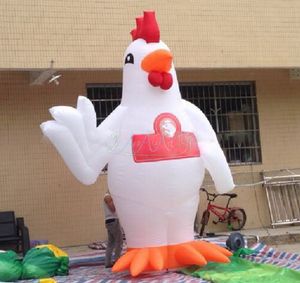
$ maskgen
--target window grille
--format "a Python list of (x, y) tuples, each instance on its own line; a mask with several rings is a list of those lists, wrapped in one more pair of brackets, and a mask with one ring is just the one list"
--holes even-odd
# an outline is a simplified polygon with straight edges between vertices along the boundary
[(87, 96), (92, 102), (94, 106), (97, 118), (97, 125), (99, 125), (115, 108), (119, 105), (121, 100), (122, 90), (121, 85), (104, 85), (100, 84), (102, 85), (88, 85), (87, 88)]
[[(227, 160), (231, 164), (249, 164), (261, 162), (261, 151), (257, 108), (255, 90), (255, 84), (252, 82), (232, 82), (216, 83), (207, 83), (181, 84), (180, 89), (183, 98), (193, 103), (201, 109), (210, 121), (216, 133)], [(121, 85), (87, 85), (87, 91), (88, 97), (94, 105), (97, 115), (97, 121), (99, 125), (120, 103), (121, 97)]]
[(257, 107), (255, 91), (255, 84), (252, 82), (228, 82), (220, 83), (190, 84), (180, 85), (181, 93), (183, 98), (193, 103), (201, 109), (208, 118), (216, 132), (217, 136), (228, 162), (232, 164), (249, 163), (257, 163), (261, 162), (261, 153)]

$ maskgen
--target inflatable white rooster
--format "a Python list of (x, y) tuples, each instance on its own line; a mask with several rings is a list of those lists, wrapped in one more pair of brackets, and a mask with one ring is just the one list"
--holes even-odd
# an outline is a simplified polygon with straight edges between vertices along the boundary
[(79, 181), (88, 185), (96, 181), (103, 167), (108, 163), (108, 185), (126, 236), (128, 250), (113, 267), (113, 272), (129, 269), (133, 277), (146, 270), (159, 270), (197, 264), (204, 265), (208, 261), (228, 262), (229, 252), (225, 249), (203, 241), (194, 241), (193, 226), (199, 200), (199, 191), (204, 177), (205, 169), (209, 171), (219, 192), (223, 193), (233, 189), (234, 185), (228, 165), (212, 128), (206, 117), (197, 107), (181, 98), (177, 79), (170, 50), (160, 39), (160, 34), (154, 12), (144, 12), (144, 16), (137, 19), (137, 28), (131, 32), (133, 41), (125, 51), (123, 75), (123, 90), (121, 104), (96, 128), (96, 115), (92, 104), (86, 97), (79, 97), (77, 108), (61, 106), (51, 108), (50, 112), (55, 120), (46, 122), (41, 125), (44, 135), (49, 138), (63, 158), (69, 168)]

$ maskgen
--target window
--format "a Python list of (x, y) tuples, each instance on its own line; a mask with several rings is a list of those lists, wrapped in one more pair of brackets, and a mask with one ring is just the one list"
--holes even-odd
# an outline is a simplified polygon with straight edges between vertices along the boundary
[(261, 153), (259, 132), (257, 108), (255, 90), (255, 86), (253, 82), (235, 82), (231, 83), (225, 82), (223, 83), (187, 84), (180, 85), (181, 93), (183, 98), (193, 103), (201, 109), (208, 118), (216, 132), (217, 136), (228, 162), (232, 164), (249, 163), (256, 163), (261, 162)]
[[(254, 82), (234, 82), (214, 83), (209, 83), (181, 84), (180, 89), (183, 98), (193, 103), (201, 109), (210, 121), (216, 133), (227, 160), (231, 164), (249, 164), (261, 162), (261, 153), (259, 131), (257, 107), (256, 103), (255, 86)], [(88, 98), (93, 102), (97, 115), (98, 124), (102, 122), (120, 103), (121, 97), (121, 85), (87, 85)]]
[(92, 102), (94, 106), (96, 112), (97, 118), (97, 125), (99, 125), (115, 108), (119, 105), (121, 100), (122, 90), (121, 85), (88, 85), (87, 88), (87, 96)]

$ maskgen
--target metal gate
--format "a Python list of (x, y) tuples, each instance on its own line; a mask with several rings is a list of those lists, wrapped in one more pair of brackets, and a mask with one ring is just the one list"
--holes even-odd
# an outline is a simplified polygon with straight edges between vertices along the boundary
[(278, 175), (270, 174), (270, 172), (263, 172), (264, 184), (266, 191), (269, 209), (271, 217), (271, 224), (273, 228), (278, 225), (291, 224), (296, 223), (300, 223), (300, 174), (296, 174), (296, 173), (289, 170), (285, 170), (285, 175), (282, 174), (284, 170), (280, 170)]

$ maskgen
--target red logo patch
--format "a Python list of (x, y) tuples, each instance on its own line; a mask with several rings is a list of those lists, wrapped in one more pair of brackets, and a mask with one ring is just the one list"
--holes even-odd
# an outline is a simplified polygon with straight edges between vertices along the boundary
[(177, 117), (170, 113), (162, 113), (154, 120), (154, 133), (148, 134), (133, 135), (132, 140), (132, 148), (134, 160), (136, 162), (152, 162), (166, 160), (199, 157), (200, 153), (195, 135), (190, 132), (181, 132), (181, 125)]

